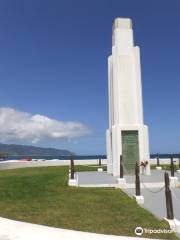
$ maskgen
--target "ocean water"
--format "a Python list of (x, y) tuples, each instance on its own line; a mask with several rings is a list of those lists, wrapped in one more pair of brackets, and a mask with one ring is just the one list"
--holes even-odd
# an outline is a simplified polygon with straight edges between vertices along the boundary
[[(106, 155), (74, 155), (73, 157), (72, 155), (73, 159), (77, 160), (92, 159), (97, 159), (101, 158), (102, 159), (106, 159)], [(69, 160), (71, 157), (72, 156), (30, 156), (31, 158), (34, 159), (41, 159), (50, 160), (54, 159), (61, 160)], [(159, 154), (159, 156), (161, 159), (170, 158), (172, 156), (174, 158), (179, 158), (180, 156), (180, 154)], [(11, 156), (5, 159), (8, 160), (15, 160), (13, 159), (19, 160), (24, 159), (28, 157), (30, 157), (28, 156)], [(156, 158), (157, 156), (157, 154), (151, 154), (150, 157), (152, 158)]]
[(72, 156), (11, 156), (5, 159), (8, 160), (16, 160), (14, 159), (19, 160), (24, 159), (28, 157), (31, 157), (33, 159), (41, 159), (50, 160), (54, 159), (61, 160), (70, 160), (68, 159), (72, 158), (76, 160), (93, 159), (97, 159), (101, 158), (102, 159), (106, 159), (106, 155), (76, 155)]

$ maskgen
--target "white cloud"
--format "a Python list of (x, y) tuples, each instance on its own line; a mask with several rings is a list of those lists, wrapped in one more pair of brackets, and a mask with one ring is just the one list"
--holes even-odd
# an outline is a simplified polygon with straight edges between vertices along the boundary
[(3, 142), (15, 140), (24, 141), (34, 143), (36, 143), (42, 140), (51, 139), (61, 139), (65, 138), (69, 139), (86, 135), (90, 132), (86, 126), (81, 123), (75, 122), (65, 122), (52, 119), (42, 115), (33, 115), (29, 113), (25, 112), (18, 111), (12, 108), (0, 108), (0, 141), (4, 141)]

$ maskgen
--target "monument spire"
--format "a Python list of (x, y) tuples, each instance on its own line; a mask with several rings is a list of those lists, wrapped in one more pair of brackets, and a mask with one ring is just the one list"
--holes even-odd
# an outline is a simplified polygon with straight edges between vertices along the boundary
[[(141, 83), (140, 48), (134, 45), (132, 23), (131, 19), (127, 18), (116, 18), (113, 23), (112, 40), (112, 53), (108, 59), (108, 79), (109, 101), (109, 128), (107, 131), (107, 148), (108, 172), (113, 174), (114, 176), (119, 175), (120, 164), (119, 160), (121, 154), (123, 158), (124, 166), (130, 173), (134, 173), (135, 162), (149, 161), (148, 127), (144, 125), (143, 118), (142, 90)], [(151, 169), (147, 165), (146, 169), (146, 173), (149, 174)]]

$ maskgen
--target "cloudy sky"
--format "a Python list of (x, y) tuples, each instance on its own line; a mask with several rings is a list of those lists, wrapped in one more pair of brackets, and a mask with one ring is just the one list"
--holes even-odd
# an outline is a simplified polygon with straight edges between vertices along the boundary
[(80, 123), (74, 122), (64, 122), (49, 118), (45, 116), (37, 114), (35, 115), (25, 112), (21, 112), (11, 108), (0, 108), (0, 139), (2, 142), (19, 141), (25, 143), (31, 143), (36, 144), (46, 139), (50, 140), (59, 139), (71, 139), (80, 137), (86, 135), (90, 132), (87, 127)]
[(107, 66), (107, 58), (111, 51), (111, 30), (113, 19), (118, 16), (132, 18), (136, 45), (140, 45), (141, 51), (143, 93), (145, 122), (149, 127), (151, 153), (158, 152), (165, 153), (180, 152), (180, 102), (179, 98), (180, 86), (180, 30), (179, 26), (180, 18), (180, 0), (169, 1), (159, 0), (146, 1), (142, 0), (97, 0), (33, 0), (29, 1), (19, 0), (0, 0), (0, 7), (0, 142), (33, 144), (40, 146), (48, 146), (68, 149), (80, 154), (96, 154), (105, 153), (105, 131), (108, 125)]

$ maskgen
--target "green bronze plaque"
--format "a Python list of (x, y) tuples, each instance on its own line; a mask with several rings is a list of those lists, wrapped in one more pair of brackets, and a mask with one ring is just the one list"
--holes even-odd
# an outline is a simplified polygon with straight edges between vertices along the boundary
[(139, 162), (139, 146), (138, 135), (138, 131), (122, 131), (122, 153), (124, 169), (124, 173), (127, 174), (134, 175), (135, 170), (135, 166), (136, 162)]

